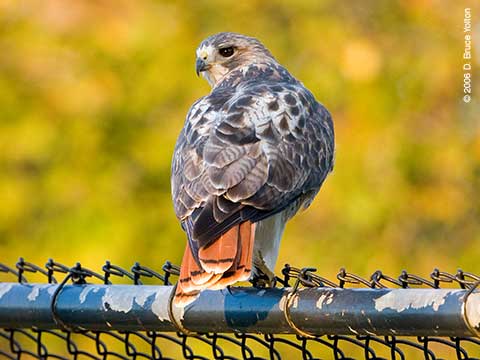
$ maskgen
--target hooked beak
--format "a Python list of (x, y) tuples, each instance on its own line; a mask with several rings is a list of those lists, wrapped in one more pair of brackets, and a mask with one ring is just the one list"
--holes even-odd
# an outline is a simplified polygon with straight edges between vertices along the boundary
[(195, 65), (196, 67), (196, 71), (197, 77), (200, 73), (201, 72), (206, 71), (209, 67), (203, 59), (197, 57)]

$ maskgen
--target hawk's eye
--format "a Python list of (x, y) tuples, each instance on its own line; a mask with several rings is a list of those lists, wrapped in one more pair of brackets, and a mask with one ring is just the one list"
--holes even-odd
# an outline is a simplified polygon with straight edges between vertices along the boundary
[(224, 57), (230, 57), (232, 56), (234, 52), (234, 48), (232, 47), (226, 47), (219, 49), (219, 51), (220, 55)]

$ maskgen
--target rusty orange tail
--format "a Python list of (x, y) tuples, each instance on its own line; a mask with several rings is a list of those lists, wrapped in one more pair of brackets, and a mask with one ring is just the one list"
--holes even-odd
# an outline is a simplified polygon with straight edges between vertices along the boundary
[(188, 243), (186, 247), (181, 266), (179, 281), (178, 282), (174, 302), (178, 306), (184, 306), (195, 300), (201, 290), (208, 289), (215, 290), (222, 289), (238, 281), (245, 281), (250, 277), (254, 240), (255, 224), (249, 221), (246, 221), (240, 224), (235, 225), (217, 239), (207, 246), (198, 250), (199, 265), (195, 259)]

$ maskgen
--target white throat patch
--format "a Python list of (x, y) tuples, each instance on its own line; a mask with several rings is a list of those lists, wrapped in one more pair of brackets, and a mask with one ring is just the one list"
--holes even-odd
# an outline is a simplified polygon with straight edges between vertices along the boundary
[(223, 66), (219, 64), (212, 64), (212, 67), (207, 71), (202, 72), (202, 74), (206, 80), (207, 80), (211, 87), (213, 87), (228, 73), (228, 69)]

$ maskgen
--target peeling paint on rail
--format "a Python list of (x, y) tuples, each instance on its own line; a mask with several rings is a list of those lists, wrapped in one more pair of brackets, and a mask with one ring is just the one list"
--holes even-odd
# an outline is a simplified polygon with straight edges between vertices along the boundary
[(438, 290), (434, 292), (432, 291), (422, 291), (420, 292), (416, 289), (403, 289), (399, 290), (394, 290), (374, 300), (375, 302), (375, 310), (382, 311), (386, 309), (391, 309), (400, 312), (410, 309), (418, 309), (431, 306), (434, 311), (438, 311), (439, 307), (445, 303), (445, 300), (450, 294), (455, 292), (455, 290), (449, 291)]
[(106, 311), (110, 310), (127, 313), (132, 309), (134, 302), (140, 306), (143, 307), (147, 298), (156, 294), (156, 289), (145, 286), (143, 287), (121, 286), (109, 286), (105, 291), (105, 293), (102, 298), (103, 308)]
[(321, 310), (324, 304), (327, 305), (331, 304), (333, 301), (334, 294), (332, 293), (328, 294), (323, 294), (321, 295), (316, 303), (316, 307)]
[(13, 284), (9, 283), (0, 283), (0, 299), (6, 294), (8, 293), (13, 286)]
[(160, 321), (170, 321), (169, 312), (168, 313), (169, 300), (171, 289), (169, 288), (162, 288), (156, 292), (155, 299), (152, 304), (151, 309), (153, 313), (157, 316)]
[(43, 293), (47, 292), (49, 296), (52, 296), (58, 286), (57, 284), (25, 284), (25, 286), (31, 287), (31, 290), (27, 297), (28, 301), (32, 302), (36, 301), (39, 296)]
[(31, 301), (35, 301), (38, 296), (39, 296), (40, 292), (40, 290), (41, 286), (37, 285), (34, 285), (31, 291), (27, 297), (28, 300)]
[(90, 292), (97, 293), (100, 289), (100, 287), (90, 286), (85, 286), (85, 287), (82, 291), (79, 296), (80, 303), (83, 304), (86, 300), (87, 297)]

